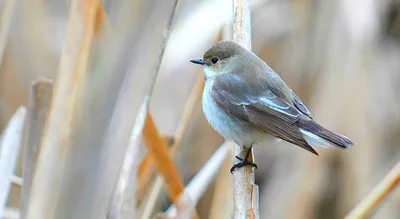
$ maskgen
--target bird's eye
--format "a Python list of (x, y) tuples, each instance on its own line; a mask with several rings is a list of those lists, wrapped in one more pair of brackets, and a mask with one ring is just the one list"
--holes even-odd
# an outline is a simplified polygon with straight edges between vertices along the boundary
[(219, 59), (215, 57), (211, 59), (211, 61), (214, 65), (215, 64), (219, 61)]

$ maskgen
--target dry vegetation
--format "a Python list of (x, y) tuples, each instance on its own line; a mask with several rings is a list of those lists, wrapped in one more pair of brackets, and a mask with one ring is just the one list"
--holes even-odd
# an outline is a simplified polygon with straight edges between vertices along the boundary
[[(0, 0), (0, 55), (0, 218), (58, 219), (81, 218), (210, 218), (214, 219), (229, 218), (251, 208), (249, 217), (301, 219), (372, 218), (398, 219), (400, 215), (400, 193), (397, 187), (400, 181), (400, 61), (400, 1), (396, 0), (323, 0), (251, 0), (251, 34), (246, 28), (237, 30), (241, 18), (248, 22), (245, 14), (232, 14), (234, 7), (245, 11), (246, 0), (146, 0), (40, 0)], [(271, 138), (267, 145), (255, 147), (253, 155), (258, 166), (254, 174), (250, 167), (232, 175), (228, 173), (233, 161), (234, 146), (217, 135), (206, 122), (201, 109), (201, 95), (204, 82), (201, 70), (188, 61), (197, 57), (218, 40), (233, 38), (255, 52), (277, 71), (310, 108), (316, 120), (328, 128), (344, 134), (354, 140), (355, 146), (345, 151), (317, 148), (320, 156), (316, 156), (287, 143)], [(245, 184), (249, 189), (239, 190)], [(231, 29), (234, 19), (236, 29)]]

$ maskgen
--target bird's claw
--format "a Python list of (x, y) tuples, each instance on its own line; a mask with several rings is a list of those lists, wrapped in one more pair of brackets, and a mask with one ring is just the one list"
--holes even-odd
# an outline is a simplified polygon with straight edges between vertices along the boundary
[(231, 167), (230, 172), (233, 173), (233, 171), (237, 168), (241, 168), (241, 167), (249, 165), (255, 168), (256, 169), (257, 169), (257, 165), (254, 163), (247, 160), (247, 158), (245, 159), (241, 158), (237, 156), (234, 156), (239, 160), (241, 161), (235, 164)]
[(235, 158), (241, 161), (243, 161), (243, 158), (241, 158), (237, 156), (235, 156)]

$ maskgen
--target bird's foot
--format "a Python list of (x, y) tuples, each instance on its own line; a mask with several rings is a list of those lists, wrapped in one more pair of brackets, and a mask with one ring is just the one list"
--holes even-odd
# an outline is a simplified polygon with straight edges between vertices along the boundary
[(249, 150), (246, 154), (246, 155), (245, 159), (241, 158), (237, 156), (234, 157), (238, 159), (239, 160), (241, 161), (235, 164), (231, 167), (230, 172), (233, 173), (233, 172), (236, 168), (240, 168), (244, 166), (250, 165), (251, 166), (256, 168), (254, 169), (257, 169), (257, 165), (255, 163), (248, 161), (248, 155), (250, 154), (251, 150), (250, 148)]

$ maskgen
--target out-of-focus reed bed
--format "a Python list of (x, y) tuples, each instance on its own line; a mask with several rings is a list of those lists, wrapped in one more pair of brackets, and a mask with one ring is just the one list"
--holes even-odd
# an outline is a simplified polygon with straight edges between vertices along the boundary
[[(0, 6), (0, 129), (2, 133), (0, 143), (0, 218), (66, 218), (142, 218), (182, 216), (193, 218), (231, 218), (234, 209), (232, 176), (229, 172), (233, 155), (233, 145), (223, 144), (223, 139), (214, 132), (205, 120), (201, 108), (201, 92), (204, 81), (201, 69), (189, 63), (189, 59), (201, 56), (208, 47), (232, 33), (223, 29), (233, 24), (232, 0), (169, 0), (165, 1), (119, 0), (49, 0), (33, 1), (2, 0)], [(369, 218), (399, 218), (400, 194), (397, 188), (400, 176), (397, 163), (400, 159), (400, 61), (400, 2), (396, 0), (344, 0), (340, 1), (294, 0), (252, 0), (251, 5), (252, 50), (276, 70), (310, 108), (316, 120), (328, 128), (344, 134), (354, 140), (355, 146), (345, 151), (318, 149), (318, 157), (282, 141), (271, 140), (268, 145), (255, 147), (254, 154), (258, 168), (255, 173), (260, 199), (260, 218)]]

